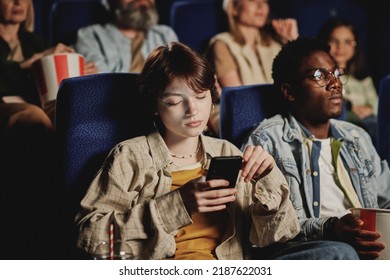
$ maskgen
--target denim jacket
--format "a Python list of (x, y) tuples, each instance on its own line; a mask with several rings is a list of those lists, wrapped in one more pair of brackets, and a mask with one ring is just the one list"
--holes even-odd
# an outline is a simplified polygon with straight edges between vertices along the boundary
[[(243, 150), (248, 144), (260, 145), (274, 157), (277, 165), (282, 171), (290, 187), (290, 196), (301, 226), (300, 236), (302, 240), (323, 240), (323, 225), (329, 217), (315, 218), (313, 208), (313, 185), (311, 173), (309, 156), (304, 145), (301, 127), (293, 116), (284, 117), (279, 114), (269, 119), (263, 121), (249, 136), (243, 145)], [(345, 168), (350, 175), (351, 181), (362, 207), (373, 208), (390, 208), (390, 170), (387, 162), (381, 160), (374, 147), (368, 134), (362, 129), (350, 123), (342, 121), (331, 119), (331, 136), (342, 141), (340, 155)]]

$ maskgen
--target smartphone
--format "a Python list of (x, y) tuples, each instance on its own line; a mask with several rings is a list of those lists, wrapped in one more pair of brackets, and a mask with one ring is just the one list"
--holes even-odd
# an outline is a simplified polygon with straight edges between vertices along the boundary
[(213, 157), (211, 160), (210, 166), (206, 176), (206, 180), (217, 179), (224, 179), (229, 181), (229, 185), (226, 187), (235, 187), (237, 180), (238, 175), (242, 165), (242, 156), (221, 156), (219, 157)]

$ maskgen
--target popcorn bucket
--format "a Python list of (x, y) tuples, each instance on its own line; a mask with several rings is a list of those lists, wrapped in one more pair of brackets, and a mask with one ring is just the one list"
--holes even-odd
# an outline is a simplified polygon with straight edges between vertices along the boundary
[(84, 58), (82, 55), (75, 53), (59, 53), (45, 56), (33, 64), (33, 68), (35, 79), (40, 97), (41, 103), (44, 108), (50, 101), (55, 101), (58, 90), (60, 84), (63, 79), (72, 77), (81, 76), (84, 74)]

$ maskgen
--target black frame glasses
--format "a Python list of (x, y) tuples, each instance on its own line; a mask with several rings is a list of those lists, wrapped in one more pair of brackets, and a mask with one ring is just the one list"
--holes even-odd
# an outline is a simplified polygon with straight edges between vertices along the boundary
[(333, 71), (333, 72), (323, 68), (319, 68), (315, 70), (314, 69), (314, 73), (310, 75), (303, 77), (304, 78), (309, 78), (315, 81), (320, 87), (324, 87), (328, 85), (330, 81), (331, 76), (333, 76), (333, 78), (338, 79), (342, 85), (344, 85), (348, 82), (349, 76), (349, 75), (348, 71), (344, 68), (338, 68)]

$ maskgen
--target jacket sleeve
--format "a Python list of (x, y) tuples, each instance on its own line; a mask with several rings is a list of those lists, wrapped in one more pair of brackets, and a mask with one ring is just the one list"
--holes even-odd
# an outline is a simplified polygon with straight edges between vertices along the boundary
[[(298, 218), (300, 227), (300, 233), (294, 238), (297, 240), (307, 241), (312, 240), (318, 240), (322, 239), (323, 235), (323, 226), (325, 222), (329, 217), (323, 218), (307, 218), (306, 215), (305, 210), (303, 206), (303, 201), (299, 189), (300, 182), (298, 182), (297, 175), (299, 178), (299, 174), (282, 173), (284, 177), (287, 181), (287, 185), (289, 186), (289, 190), (290, 201), (294, 201), (293, 207), (296, 214)], [(280, 161), (280, 157), (275, 155), (278, 151), (274, 147), (273, 143), (267, 134), (262, 133), (260, 134), (251, 134), (246, 141), (242, 148), (243, 149), (248, 145), (260, 145), (275, 158), (276, 164), (280, 169), (286, 172), (286, 168)]]
[(74, 47), (75, 47), (76, 51), (81, 54), (85, 57), (86, 61), (94, 62), (99, 72), (112, 72), (109, 68), (109, 64), (103, 52), (103, 48), (100, 36), (96, 31), (94, 26), (95, 25), (79, 29), (77, 33), (77, 39)]
[[(174, 237), (178, 229), (193, 222), (187, 212), (178, 191), (168, 192), (156, 197), (156, 192), (161, 193), (161, 188), (170, 187), (161, 185), (157, 176), (152, 174), (158, 172), (149, 164), (140, 167), (137, 162), (142, 162), (140, 158), (131, 158), (126, 152), (112, 153), (92, 183), (86, 195), (81, 202), (81, 210), (76, 217), (79, 233), (77, 245), (92, 255), (96, 248), (102, 241), (109, 240), (109, 225), (114, 223), (115, 239), (125, 240), (132, 250), (132, 254), (138, 259), (162, 259), (173, 255), (176, 248)], [(145, 170), (149, 170), (148, 174), (144, 174)]]
[(250, 233), (250, 242), (260, 247), (264, 247), (276, 242), (285, 242), (295, 237), (299, 232), (299, 226), (297, 217), (294, 209), (289, 197), (289, 189), (286, 181), (283, 175), (277, 166), (275, 166), (270, 173), (256, 182), (253, 197), (254, 202), (250, 208), (250, 212), (253, 222)]
[(365, 141), (364, 147), (368, 149), (367, 153), (370, 155), (374, 166), (376, 182), (374, 182), (373, 188), (377, 188), (376, 193), (377, 191), (378, 204), (379, 208), (390, 209), (390, 172), (389, 165), (386, 159), (382, 160), (378, 154), (374, 145), (372, 144), (370, 136), (364, 131), (360, 139)]

